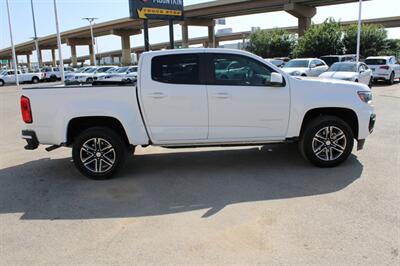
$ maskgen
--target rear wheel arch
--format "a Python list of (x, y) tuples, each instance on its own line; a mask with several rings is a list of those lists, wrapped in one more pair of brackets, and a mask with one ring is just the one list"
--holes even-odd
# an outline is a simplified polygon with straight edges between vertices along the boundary
[(357, 114), (353, 110), (348, 108), (330, 107), (326, 107), (322, 108), (318, 108), (312, 109), (307, 111), (303, 118), (300, 134), (301, 137), (308, 124), (317, 118), (323, 116), (335, 116), (341, 119), (348, 124), (352, 131), (354, 138), (358, 139), (359, 126)]
[(90, 128), (99, 127), (103, 127), (108, 128), (112, 130), (119, 135), (128, 148), (130, 143), (125, 129), (121, 122), (117, 118), (106, 116), (88, 116), (86, 117), (77, 117), (70, 120), (67, 127), (66, 139), (66, 143), (68, 146), (72, 145), (75, 139), (82, 133), (86, 130)]

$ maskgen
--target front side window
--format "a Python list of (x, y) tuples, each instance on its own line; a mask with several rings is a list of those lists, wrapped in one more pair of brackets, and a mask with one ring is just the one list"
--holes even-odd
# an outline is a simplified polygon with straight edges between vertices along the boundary
[(181, 54), (179, 55), (175, 55), (157, 56), (152, 59), (152, 64), (151, 68), (152, 79), (159, 82), (177, 84), (200, 84), (199, 71), (200, 71), (199, 64), (199, 56), (196, 54)]
[(292, 60), (288, 62), (284, 67), (285, 68), (308, 68), (309, 66), (309, 60)]
[(213, 79), (213, 83), (217, 85), (230, 85), (253, 86), (265, 86), (269, 84), (271, 79), (271, 73), (276, 71), (263, 64), (255, 60), (243, 56), (227, 54), (219, 54), (213, 56), (214, 75)]

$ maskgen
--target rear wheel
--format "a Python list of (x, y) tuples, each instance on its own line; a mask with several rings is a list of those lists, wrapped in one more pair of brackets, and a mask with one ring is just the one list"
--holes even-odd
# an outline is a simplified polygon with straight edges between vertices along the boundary
[(3, 86), (4, 86), (5, 82), (2, 80), (0, 80), (0, 87)]
[(302, 155), (313, 164), (320, 167), (333, 167), (338, 165), (348, 158), (352, 150), (354, 142), (354, 138), (353, 133), (349, 125), (340, 118), (333, 116), (321, 116), (307, 124), (300, 139), (299, 146)]
[(53, 82), (57, 81), (57, 76), (53, 75), (50, 77), (50, 81)]
[(387, 82), (389, 85), (393, 85), (394, 83), (394, 76), (395, 78), (394, 72), (392, 72), (388, 81)]
[(33, 77), (32, 80), (31, 80), (33, 84), (35, 84), (39, 83), (39, 78), (37, 77)]
[(121, 167), (124, 162), (128, 150), (122, 138), (115, 132), (109, 128), (101, 127), (94, 127), (86, 130), (75, 139), (72, 150), (72, 155), (74, 163), (77, 168), (81, 173), (90, 178), (96, 180), (101, 180), (110, 179)]
[(86, 83), (90, 83), (89, 84), (93, 83), (93, 79), (91, 78), (87, 78)]

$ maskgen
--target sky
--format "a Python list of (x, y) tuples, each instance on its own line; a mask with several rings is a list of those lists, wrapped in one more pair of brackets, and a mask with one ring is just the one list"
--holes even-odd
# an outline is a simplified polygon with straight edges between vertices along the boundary
[[(87, 21), (82, 20), (83, 17), (98, 17), (97, 23), (104, 22), (129, 16), (128, 0), (57, 0), (59, 23), (60, 30), (64, 31), (88, 25)], [(292, 26), (297, 25), (297, 19), (285, 12), (273, 12), (246, 16), (227, 18), (226, 25), (217, 25), (216, 29), (232, 28), (234, 32), (249, 30), (253, 27), (270, 28)], [(15, 44), (27, 41), (34, 36), (31, 11), (30, 0), (9, 0), (13, 31), (13, 39)], [(56, 30), (53, 4), (53, 0), (33, 0), (35, 12), (38, 37), (54, 34)], [(362, 19), (396, 16), (400, 16), (400, 0), (371, 0), (363, 3)], [(358, 19), (358, 3), (352, 3), (318, 8), (317, 13), (311, 20), (315, 23), (323, 22), (326, 18), (331, 17), (341, 21), (354, 20)], [(0, 0), (0, 49), (11, 46), (8, 25), (6, 5), (6, 0)], [(120, 37), (111, 35), (97, 38), (98, 53), (121, 48)], [(150, 29), (150, 43), (168, 41), (168, 31), (166, 27)], [(207, 36), (207, 27), (189, 27), (189, 37)], [(143, 46), (143, 35), (131, 36), (131, 46)], [(389, 38), (400, 38), (400, 28), (388, 29)], [(89, 54), (87, 46), (78, 46), (78, 56)], [(70, 58), (70, 48), (63, 44), (62, 50), (64, 58)], [(185, 5), (207, 2), (210, 0), (183, 0)], [(180, 26), (175, 25), (175, 39), (181, 39), (181, 33)], [(50, 60), (51, 56), (50, 51), (41, 51), (45, 60)], [(20, 56), (18, 61), (25, 62), (26, 58)], [(34, 52), (31, 60), (36, 62), (36, 56)]]

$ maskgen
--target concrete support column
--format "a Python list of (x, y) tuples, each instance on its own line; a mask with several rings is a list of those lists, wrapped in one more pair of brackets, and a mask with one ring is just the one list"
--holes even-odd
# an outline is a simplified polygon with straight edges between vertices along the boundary
[(121, 64), (124, 66), (131, 65), (132, 61), (131, 53), (130, 36), (129, 34), (124, 34), (122, 35), (121, 36), (122, 55), (122, 57)]
[(43, 61), (42, 52), (40, 48), (39, 51), (37, 51), (38, 64), (39, 68), (42, 68), (43, 64)]
[(28, 53), (26, 56), (27, 61), (27, 65), (28, 69), (31, 69), (31, 63), (30, 56)]
[(311, 23), (311, 19), (316, 13), (316, 8), (295, 3), (284, 4), (284, 10), (290, 14), (298, 18), (298, 32), (299, 36), (303, 36), (306, 30), (310, 27)]
[(215, 27), (213, 24), (212, 26), (208, 26), (208, 48), (215, 48)]
[(56, 65), (56, 53), (54, 48), (51, 49), (52, 61), (52, 66), (55, 67), (56, 67), (57, 63)]
[(71, 45), (71, 61), (72, 67), (76, 68), (78, 64), (77, 63), (77, 54), (76, 45)]
[(89, 46), (89, 51), (90, 65), (94, 66), (95, 58), (94, 52), (94, 48), (92, 44), (87, 45)]
[(303, 36), (306, 31), (311, 25), (311, 17), (299, 17), (298, 20), (298, 32), (299, 36)]
[(188, 48), (189, 46), (189, 37), (188, 28), (188, 24), (184, 23), (181, 25), (182, 35), (182, 48)]

